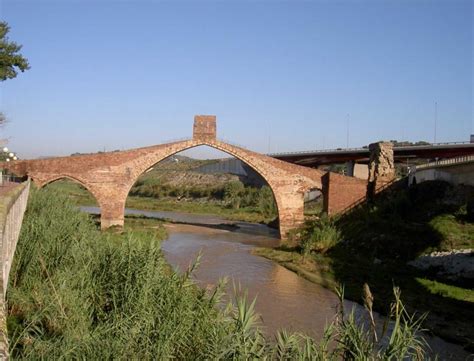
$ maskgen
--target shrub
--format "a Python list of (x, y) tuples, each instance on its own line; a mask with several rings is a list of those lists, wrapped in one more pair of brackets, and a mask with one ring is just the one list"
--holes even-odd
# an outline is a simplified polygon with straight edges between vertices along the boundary
[(326, 252), (340, 241), (341, 237), (341, 233), (332, 219), (325, 215), (318, 220), (307, 224), (303, 233), (302, 234), (300, 244), (303, 254), (306, 255), (313, 251), (319, 252), (324, 254)]
[(259, 193), (260, 193), (259, 189), (258, 189), (254, 187), (245, 187), (245, 188), (242, 195), (242, 206), (245, 207), (253, 207), (257, 206), (259, 198)]
[(230, 208), (239, 209), (241, 204), (243, 192), (244, 192), (245, 188), (243, 183), (239, 181), (235, 181), (227, 183), (224, 189), (224, 200)]

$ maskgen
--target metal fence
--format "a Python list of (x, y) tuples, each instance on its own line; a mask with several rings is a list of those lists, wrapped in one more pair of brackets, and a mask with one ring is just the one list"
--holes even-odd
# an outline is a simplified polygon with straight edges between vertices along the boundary
[(446, 159), (415, 166), (413, 167), (412, 171), (416, 172), (418, 170), (430, 168), (435, 168), (441, 166), (445, 166), (461, 164), (467, 163), (474, 162), (474, 155), (468, 155), (470, 156), (465, 156), (453, 158)]

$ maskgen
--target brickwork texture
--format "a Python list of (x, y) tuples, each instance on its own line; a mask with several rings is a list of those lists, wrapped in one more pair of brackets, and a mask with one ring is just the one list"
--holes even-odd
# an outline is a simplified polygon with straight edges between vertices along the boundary
[(103, 229), (113, 226), (123, 226), (125, 201), (131, 188), (140, 175), (164, 159), (182, 151), (203, 145), (220, 150), (239, 159), (251, 167), (264, 178), (273, 192), (278, 208), (281, 239), (285, 239), (288, 231), (301, 225), (304, 221), (304, 193), (312, 189), (320, 189), (326, 193), (324, 208), (332, 215), (346, 207), (361, 195), (361, 189), (366, 189), (368, 181), (328, 173), (325, 190), (323, 187), (323, 177), (325, 172), (292, 164), (220, 141), (216, 137), (216, 116), (199, 115), (195, 117), (192, 139), (183, 141), (123, 151), (34, 160), (25, 160), (0, 164), (4, 168), (19, 176), (27, 175), (40, 187), (59, 179), (67, 178), (79, 183), (91, 192), (101, 209), (101, 225)]

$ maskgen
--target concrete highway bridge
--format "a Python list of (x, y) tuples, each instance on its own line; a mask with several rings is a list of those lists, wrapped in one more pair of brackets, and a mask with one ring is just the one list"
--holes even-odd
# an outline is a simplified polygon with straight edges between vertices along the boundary
[[(328, 150), (319, 150), (279, 153), (269, 154), (271, 157), (291, 163), (314, 168), (323, 165), (349, 163), (362, 163), (367, 164), (371, 155), (367, 146), (362, 148), (351, 148), (343, 149), (343, 148)], [(395, 162), (403, 162), (412, 161), (418, 159), (430, 159), (430, 160), (451, 158), (474, 155), (474, 142), (453, 142), (449, 143), (439, 143), (418, 145), (394, 146), (393, 150)]]

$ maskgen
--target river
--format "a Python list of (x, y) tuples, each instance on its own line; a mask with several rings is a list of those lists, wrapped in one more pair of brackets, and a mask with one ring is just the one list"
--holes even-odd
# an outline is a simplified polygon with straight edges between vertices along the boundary
[[(256, 298), (256, 310), (261, 316), (263, 331), (270, 337), (279, 329), (303, 332), (318, 339), (322, 336), (325, 325), (332, 321), (338, 301), (335, 294), (319, 285), (312, 283), (270, 260), (254, 255), (250, 252), (254, 246), (274, 247), (279, 244), (276, 231), (263, 225), (223, 220), (213, 216), (188, 214), (173, 212), (145, 211), (126, 209), (126, 214), (138, 214), (150, 217), (171, 220), (176, 223), (166, 223), (170, 237), (161, 246), (168, 263), (180, 271), (185, 270), (196, 258), (198, 254), (202, 253), (201, 263), (194, 275), (196, 282), (202, 287), (213, 287), (223, 276), (230, 279), (229, 294), (233, 289), (232, 284), (241, 285), (251, 299)], [(428, 341), (433, 351), (439, 354), (442, 360), (464, 360), (468, 355), (461, 347), (447, 342), (437, 337), (429, 337)], [(347, 309), (355, 308), (358, 315), (366, 314), (363, 307), (351, 301), (344, 301)], [(94, 207), (81, 207), (89, 213), (99, 213), (99, 209)]]

